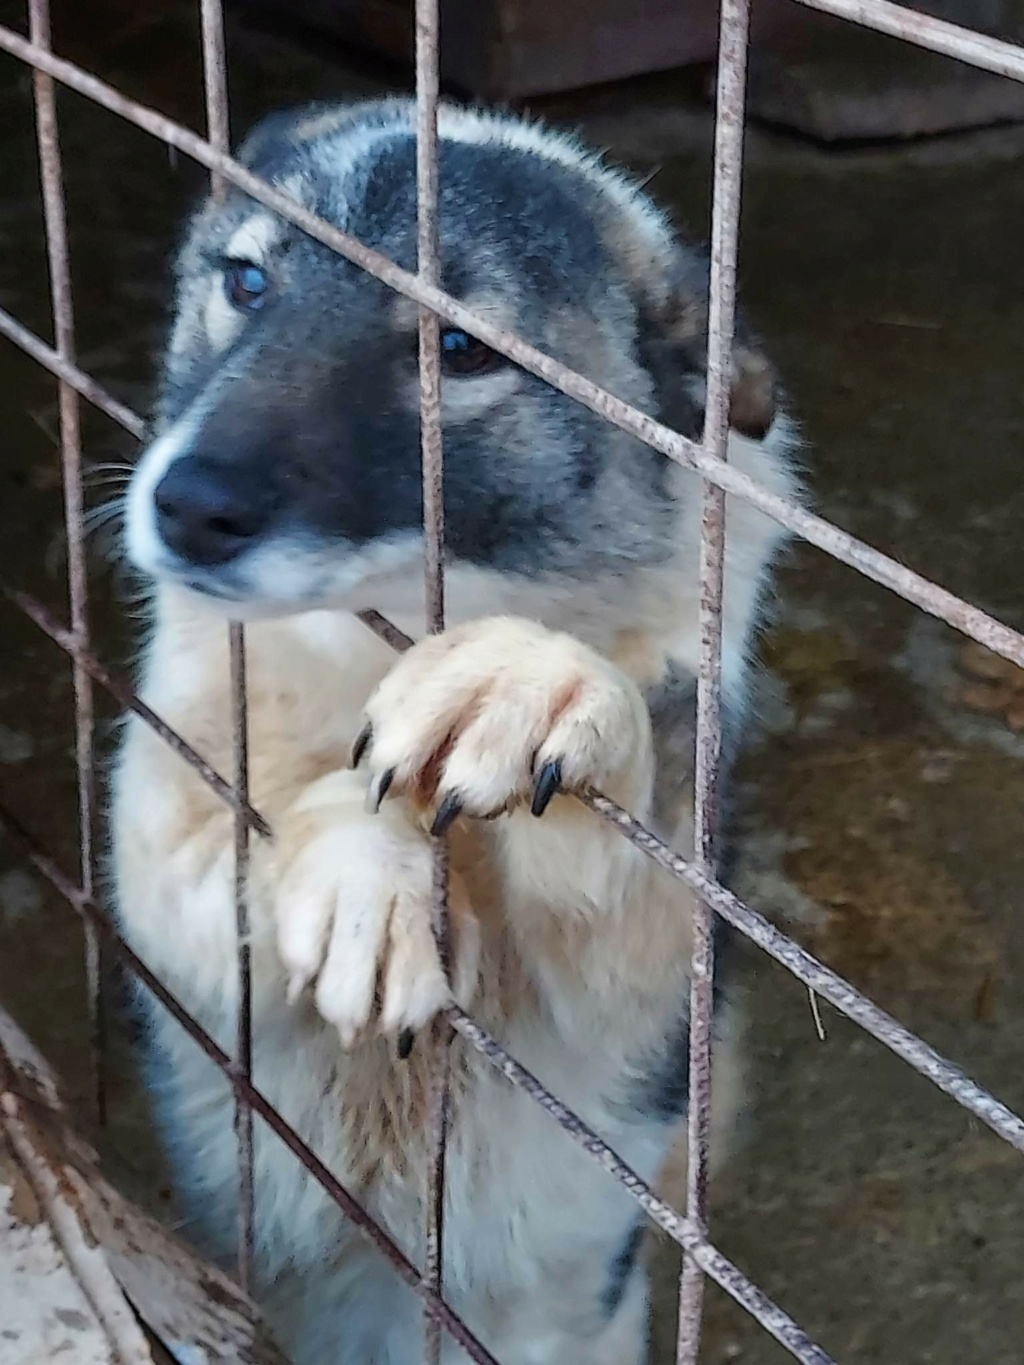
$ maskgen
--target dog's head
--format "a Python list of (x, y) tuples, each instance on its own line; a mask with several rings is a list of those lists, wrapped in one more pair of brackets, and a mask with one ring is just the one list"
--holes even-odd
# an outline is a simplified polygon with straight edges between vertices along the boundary
[[(127, 537), (130, 556), (142, 570), (224, 602), (232, 615), (351, 605), (396, 575), (418, 582), (422, 540), (416, 306), (235, 189), (196, 215), (179, 261), (176, 318), (165, 361), (157, 435), (136, 469), (129, 495)], [(707, 272), (705, 260), (679, 243), (647, 197), (563, 136), (508, 118), (444, 109), (440, 118), (440, 227), (443, 286), (473, 309), (688, 435), (698, 435), (702, 420)], [(441, 325), (446, 537), (449, 562), (477, 576), (588, 583), (662, 561), (672, 550), (677, 513), (664, 459), (456, 328)], [(314, 108), (272, 117), (256, 129), (242, 149), (240, 160), (315, 212), (410, 270), (416, 266), (415, 147), (412, 106), (402, 100), (345, 108)], [(760, 437), (773, 421), (772, 372), (742, 336), (734, 355), (733, 426)]]

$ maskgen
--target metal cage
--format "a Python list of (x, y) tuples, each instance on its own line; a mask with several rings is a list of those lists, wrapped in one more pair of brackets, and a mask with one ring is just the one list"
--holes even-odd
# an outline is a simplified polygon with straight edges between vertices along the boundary
[[(1024, 1154), (1024, 1121), (723, 886), (715, 876), (716, 790), (720, 744), (721, 617), (726, 494), (744, 499), (795, 534), (1019, 666), (1024, 666), (1024, 636), (814, 514), (775, 495), (726, 463), (729, 355), (733, 326), (750, 0), (721, 0), (714, 169), (707, 411), (700, 444), (672, 431), (513, 335), (479, 318), (440, 287), (437, 234), (438, 0), (416, 0), (416, 58), (419, 269), (411, 274), (313, 214), (236, 162), (228, 154), (227, 86), (221, 0), (201, 0), (207, 117), (205, 138), (136, 102), (51, 51), (49, 0), (28, 0), (29, 37), (0, 26), (0, 48), (32, 68), (55, 339), (53, 348), (0, 309), (0, 331), (57, 377), (69, 571), (70, 624), (58, 622), (40, 602), (0, 578), (0, 591), (72, 658), (81, 857), (77, 877), (65, 874), (10, 810), (0, 807), (0, 825), (84, 921), (98, 1100), (102, 1112), (101, 943), (137, 976), (230, 1080), (236, 1097), (240, 1202), (238, 1278), (248, 1284), (252, 1251), (252, 1115), (271, 1129), (423, 1301), (427, 1363), (439, 1361), (442, 1333), (449, 1333), (476, 1363), (495, 1360), (444, 1300), (442, 1262), (448, 1042), (455, 1033), (544, 1109), (582, 1148), (580, 1159), (597, 1161), (683, 1251), (677, 1362), (694, 1365), (699, 1349), (704, 1279), (709, 1275), (800, 1362), (826, 1365), (831, 1358), (711, 1242), (706, 1221), (712, 1003), (712, 920), (718, 914), (822, 997)], [(688, 1183), (685, 1213), (668, 1206), (603, 1141), (466, 1013), (453, 1007), (437, 1025), (432, 1111), (433, 1150), (424, 1266), (415, 1266), (252, 1084), (246, 890), (249, 842), (272, 833), (249, 801), (244, 636), (241, 626), (230, 626), (235, 764), (230, 778), (217, 772), (98, 659), (91, 646), (83, 513), (80, 401), (84, 397), (137, 438), (144, 436), (144, 422), (78, 367), (54, 84), (60, 82), (209, 169), (214, 191), (229, 182), (419, 305), (421, 419), (428, 619), (432, 631), (444, 628), (442, 477), (443, 447), (440, 413), (439, 320), (456, 325), (652, 448), (704, 476), (700, 572), (702, 653), (699, 673), (695, 799), (696, 856), (685, 860), (598, 790), (584, 791), (578, 799), (693, 892), (696, 903), (689, 1036)], [(96, 822), (93, 689), (97, 685), (138, 715), (183, 756), (234, 812), (239, 999), (235, 1050), (228, 1056), (120, 938), (115, 923), (97, 899), (93, 834)], [(808, 6), (1014, 79), (1024, 81), (1024, 50), (883, 0), (799, 0)], [(436, 930), (443, 950), (446, 925), (447, 852), (442, 838), (435, 847)], [(398, 650), (411, 642), (376, 613), (363, 614), (367, 623)]]

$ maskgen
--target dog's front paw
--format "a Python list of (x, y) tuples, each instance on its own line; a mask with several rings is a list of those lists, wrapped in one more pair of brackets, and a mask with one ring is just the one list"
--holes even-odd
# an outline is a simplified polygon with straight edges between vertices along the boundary
[(337, 1029), (346, 1049), (371, 1031), (399, 1037), (414, 1035), (455, 998), (467, 1005), (476, 980), (478, 932), (459, 878), (453, 873), (448, 886), (453, 960), (453, 987), (446, 981), (433, 932), (432, 852), (428, 839), (395, 808), (381, 818), (367, 815), (360, 792), (358, 804), (311, 797), (278, 831), (281, 852), (275, 909), (279, 951), (290, 981), (289, 999), (293, 1002), (310, 986), (320, 1015)]
[(354, 762), (367, 755), (371, 766), (370, 805), (376, 809), (387, 793), (407, 795), (419, 809), (431, 811), (432, 831), (440, 833), (461, 813), (488, 818), (528, 802), (534, 815), (541, 815), (559, 790), (567, 792), (591, 784), (635, 802), (650, 784), (652, 747), (649, 716), (639, 689), (620, 670), (576, 639), (518, 617), (479, 620), (414, 645), (380, 684), (367, 705), (367, 725), (356, 744)]

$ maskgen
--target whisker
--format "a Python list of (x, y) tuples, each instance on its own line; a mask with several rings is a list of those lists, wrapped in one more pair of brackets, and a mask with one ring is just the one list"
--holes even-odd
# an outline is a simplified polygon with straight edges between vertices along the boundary
[(114, 520), (123, 518), (126, 504), (125, 498), (121, 496), (109, 500), (87, 510), (83, 518), (87, 535), (91, 534)]
[(87, 467), (83, 472), (83, 483), (88, 487), (93, 487), (114, 484), (126, 484), (130, 481), (133, 471), (131, 466), (106, 464)]
[(128, 484), (127, 480), (119, 479), (112, 476), (106, 476), (100, 479), (86, 481), (86, 488), (91, 492), (95, 492), (110, 489), (126, 489)]
[(86, 467), (86, 472), (125, 472), (129, 474), (133, 471), (135, 467), (132, 463), (124, 461), (107, 461), (103, 462), (90, 462)]

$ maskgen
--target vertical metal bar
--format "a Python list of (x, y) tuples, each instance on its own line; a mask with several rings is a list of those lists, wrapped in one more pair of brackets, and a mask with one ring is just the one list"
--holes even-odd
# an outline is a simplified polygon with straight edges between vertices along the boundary
[[(443, 1287), (444, 1235), (444, 1210), (446, 1179), (446, 1157), (450, 1117), (450, 1047), (455, 1033), (447, 1019), (438, 1019), (431, 1031), (431, 1062), (430, 1095), (428, 1118), (430, 1145), (427, 1179), (424, 1280), (428, 1289), (440, 1297)], [(451, 976), (448, 942), (448, 908), (449, 854), (446, 837), (442, 836), (434, 840), (433, 888), (436, 919), (435, 929), (446, 975)], [(440, 1319), (432, 1312), (430, 1300), (425, 1300), (425, 1343), (424, 1356), (426, 1365), (440, 1365), (442, 1336)]]
[[(705, 451), (723, 460), (727, 458), (741, 179), (749, 0), (721, 0), (714, 161), (706, 408), (703, 441)], [(711, 877), (715, 874), (721, 743), (721, 683), (722, 615), (725, 550), (725, 493), (707, 481), (704, 486), (700, 556), (700, 662), (698, 683), (695, 774), (695, 858), (698, 867)], [(703, 900), (695, 905), (690, 1005), (687, 1213), (697, 1227), (706, 1227), (711, 1089), (714, 955), (713, 912)], [(700, 1345), (704, 1276), (696, 1261), (686, 1257), (680, 1281), (677, 1365), (696, 1365)]]
[[(88, 580), (85, 542), (80, 399), (74, 387), (63, 379), (59, 380), (59, 419), (71, 627), (74, 643), (73, 676), (78, 810), (82, 888), (91, 897), (94, 893), (96, 796), (94, 707), (92, 681), (77, 652), (89, 648)], [(33, 87), (56, 352), (64, 363), (75, 363), (75, 336), (64, 189), (53, 79), (37, 70), (33, 71)], [(106, 1087), (105, 1064), (106, 1023), (100, 942), (94, 926), (85, 924), (85, 968), (90, 1027), (90, 1063), (97, 1123), (106, 1123)], [(29, 0), (30, 40), (49, 51), (51, 44), (49, 0)]]
[[(250, 827), (242, 805), (234, 814), (235, 894), (238, 993), (236, 1019), (235, 1068), (237, 1075), (248, 1084), (252, 1082), (252, 995), (249, 902)], [(238, 1229), (238, 1266), (240, 1283), (247, 1291), (251, 1287), (254, 1234), (253, 1119), (248, 1099), (237, 1091), (235, 1122), (238, 1149), (239, 1224)], [(230, 673), (234, 759), (233, 782), (238, 801), (247, 805), (249, 800), (249, 757), (245, 643), (242, 625), (233, 622), (229, 627)]]
[[(227, 154), (230, 149), (226, 57), (222, 0), (201, 0), (201, 19), (205, 96), (208, 142), (219, 152)], [(216, 197), (222, 197), (226, 184), (219, 175), (211, 172), (211, 190)]]
[[(441, 412), (440, 331), (439, 317), (429, 308), (419, 307), (419, 364), (425, 567), (426, 623), (431, 634), (442, 631), (445, 625), (443, 463)], [(424, 284), (440, 285), (438, 190), (437, 108), (439, 92), (439, 0), (416, 0), (416, 89), (418, 274)], [(432, 1031), (430, 1120), (430, 1151), (427, 1176), (424, 1276), (427, 1286), (440, 1296), (443, 1282), (445, 1167), (449, 1117), (451, 1025), (440, 1020)], [(451, 976), (448, 905), (449, 862), (446, 838), (442, 836), (434, 839), (434, 877), (435, 932), (446, 975)], [(441, 1357), (441, 1327), (428, 1302), (424, 1317), (426, 1365), (438, 1365)]]
[[(241, 623), (230, 623), (228, 630), (233, 753), (233, 783), (237, 800), (234, 824), (236, 950), (237, 954), (237, 988), (234, 1071), (248, 1085), (252, 1080), (252, 993), (249, 906), (250, 827), (243, 811), (249, 800), (249, 749), (246, 662), (244, 631)], [(207, 136), (216, 151), (227, 154), (229, 150), (229, 115), (225, 42), (222, 0), (200, 0)], [(238, 1152), (238, 1276), (243, 1289), (251, 1289), (254, 1230), (253, 1116), (246, 1094), (236, 1089), (235, 1127)], [(221, 176), (211, 172), (211, 192), (215, 199), (223, 199), (228, 185)]]
[[(431, 633), (443, 631), (445, 611), (443, 562), (444, 548), (443, 459), (440, 413), (440, 326), (437, 314), (427, 307), (419, 307), (419, 350), (427, 624)], [(440, 285), (438, 202), (437, 106), (439, 90), (438, 57), (438, 0), (416, 0), (417, 175), (418, 272), (422, 282), (435, 287)]]

